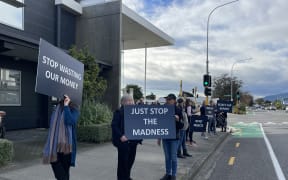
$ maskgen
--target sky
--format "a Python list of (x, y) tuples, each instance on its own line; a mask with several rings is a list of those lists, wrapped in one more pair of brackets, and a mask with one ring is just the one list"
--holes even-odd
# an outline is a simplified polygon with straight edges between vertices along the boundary
[[(209, 31), (209, 73), (213, 79), (224, 74), (231, 74), (232, 65), (236, 63), (233, 68), (233, 76), (235, 76), (244, 83), (241, 91), (248, 92), (256, 98), (262, 97), (275, 94), (288, 92), (288, 36), (287, 38), (288, 26), (287, 16), (288, 0), (240, 0), (215, 10), (210, 18)], [(203, 76), (206, 72), (206, 47), (207, 19), (210, 12), (216, 7), (230, 1), (222, 0), (122, 0), (124, 4), (133, 10), (174, 39), (175, 45), (148, 49), (147, 60), (147, 87), (146, 94), (148, 95), (152, 93), (157, 95), (157, 97), (164, 96), (171, 92), (177, 94), (179, 93), (180, 80), (183, 80), (183, 90), (191, 92), (192, 88), (197, 87), (200, 96), (203, 96)], [(124, 64), (123, 87), (127, 84), (134, 84), (138, 85), (144, 89), (144, 83), (145, 49), (124, 50)], [(240, 61), (249, 58), (253, 58), (248, 61)]]

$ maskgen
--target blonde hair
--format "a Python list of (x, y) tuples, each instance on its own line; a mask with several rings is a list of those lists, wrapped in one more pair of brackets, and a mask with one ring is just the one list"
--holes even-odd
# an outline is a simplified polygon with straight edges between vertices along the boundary
[(121, 99), (121, 105), (125, 105), (127, 102), (128, 101), (132, 100), (134, 105), (134, 100), (132, 96), (130, 94), (126, 94), (122, 96)]

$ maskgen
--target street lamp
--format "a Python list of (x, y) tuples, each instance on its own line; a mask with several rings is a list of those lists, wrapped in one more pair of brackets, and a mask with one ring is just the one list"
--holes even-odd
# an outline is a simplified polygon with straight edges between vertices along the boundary
[(233, 88), (232, 90), (233, 86), (233, 79), (232, 81), (233, 75), (233, 71), (234, 65), (238, 63), (247, 61), (252, 60), (252, 58), (248, 58), (246, 59), (238, 60), (234, 62), (231, 68), (231, 80), (230, 78), (231, 84), (230, 90), (231, 98), (231, 102), (233, 102)]
[[(240, 1), (238, 0), (233, 0), (235, 1), (228, 2), (223, 4), (216, 7), (209, 13), (207, 23), (207, 40), (206, 44), (207, 42), (206, 55), (206, 74), (209, 75), (209, 71), (208, 66), (209, 62), (208, 58), (209, 46), (209, 27), (210, 17), (215, 10), (226, 5), (228, 5), (235, 2)], [(206, 104), (208, 104), (208, 96), (206, 96)]]
[(209, 73), (208, 66), (209, 62), (208, 59), (209, 45), (208, 47), (209, 43), (209, 35), (208, 37), (209, 33), (209, 27), (210, 17), (215, 10), (226, 5), (239, 1), (240, 0), (233, 0), (235, 1), (230, 1), (232, 2), (225, 3), (214, 8), (210, 13), (208, 17), (207, 24), (207, 42), (206, 57), (206, 72), (207, 76)]

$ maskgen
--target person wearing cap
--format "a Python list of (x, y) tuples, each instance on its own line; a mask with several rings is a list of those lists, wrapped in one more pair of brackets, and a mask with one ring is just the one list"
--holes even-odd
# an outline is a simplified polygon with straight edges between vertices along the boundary
[[(180, 129), (182, 129), (184, 125), (180, 120), (183, 118), (181, 109), (179, 109), (176, 105), (176, 96), (173, 94), (168, 94), (168, 96), (164, 98), (166, 98), (166, 104), (169, 105), (174, 105), (175, 107), (175, 115), (176, 133), (176, 137), (173, 139), (163, 139), (162, 141), (163, 151), (164, 149), (165, 162), (166, 174), (159, 180), (176, 180), (177, 168), (177, 150), (178, 146)], [(158, 139), (158, 145), (162, 144), (161, 143), (160, 139), (159, 141)]]

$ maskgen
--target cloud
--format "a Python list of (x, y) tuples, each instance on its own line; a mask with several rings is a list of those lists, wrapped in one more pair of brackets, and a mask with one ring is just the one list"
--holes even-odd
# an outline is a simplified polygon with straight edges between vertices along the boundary
[[(214, 11), (210, 18), (209, 31), (209, 72), (213, 77), (226, 73), (230, 74), (231, 68), (233, 63), (239, 60), (251, 57), (254, 59), (245, 63), (237, 64), (233, 74), (243, 81), (245, 85), (242, 91), (248, 91), (255, 96), (262, 96), (280, 93), (287, 89), (288, 55), (288, 41), (287, 37), (288, 23), (286, 19), (288, 1), (284, 0), (255, 0), (253, 1), (243, 0), (218, 9)], [(183, 1), (173, 0), (166, 4), (156, 3), (146, 0), (122, 0), (126, 5), (133, 8), (138, 13), (142, 15), (157, 27), (165, 32), (175, 39), (175, 46), (148, 49), (147, 74), (147, 88), (156, 89), (166, 87), (176, 91), (179, 90), (179, 81), (183, 79), (183, 85), (189, 91), (196, 85), (201, 92), (203, 91), (202, 82), (203, 74), (206, 73), (206, 37), (207, 19), (208, 15), (212, 9), (219, 5), (228, 2), (223, 0), (212, 1), (204, 0)], [(144, 75), (144, 49), (140, 50), (131, 50), (125, 51), (125, 78), (129, 79), (127, 83), (135, 81)], [(137, 80), (140, 86), (142, 85), (141, 80)], [(149, 10), (145, 7), (149, 6)]]

